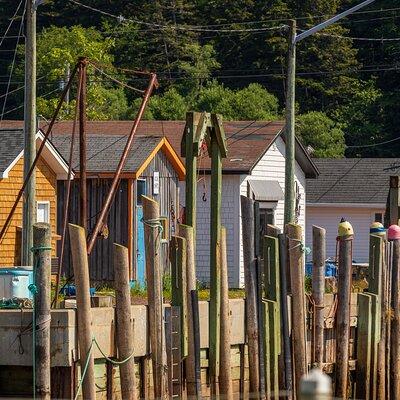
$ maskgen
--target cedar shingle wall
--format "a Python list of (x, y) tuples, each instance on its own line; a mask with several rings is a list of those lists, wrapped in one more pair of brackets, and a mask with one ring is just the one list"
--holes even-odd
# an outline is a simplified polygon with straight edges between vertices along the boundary
[[(36, 171), (37, 190), (36, 191), (37, 201), (50, 201), (50, 220), (52, 227), (53, 239), (52, 241), (53, 257), (56, 253), (56, 241), (54, 236), (56, 233), (56, 176), (42, 159), (40, 159)], [(20, 254), (21, 236), (17, 228), (22, 226), (22, 200), (18, 206), (6, 234), (0, 244), (0, 266), (5, 266), (20, 265)], [(9, 177), (5, 179), (0, 179), (0, 228), (4, 225), (6, 219), (12, 207), (23, 181), (23, 158), (21, 158), (9, 173)]]

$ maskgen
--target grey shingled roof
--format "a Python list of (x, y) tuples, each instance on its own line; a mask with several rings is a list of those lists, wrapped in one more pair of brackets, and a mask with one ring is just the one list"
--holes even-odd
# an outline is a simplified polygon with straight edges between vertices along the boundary
[(349, 158), (345, 159), (313, 159), (321, 175), (316, 179), (307, 179), (306, 190), (306, 198), (308, 203), (373, 203), (386, 204), (389, 187), (389, 176), (400, 174), (400, 158)]
[(0, 174), (4, 173), (4, 172), (23, 149), (23, 129), (5, 129), (0, 131)]
[[(114, 172), (116, 169), (127, 140), (127, 135), (122, 135), (87, 134), (87, 171), (92, 172), (101, 173)], [(143, 137), (135, 136), (132, 147), (123, 170), (125, 172), (136, 172), (138, 169), (150, 155), (162, 138), (158, 136), (149, 136)], [(52, 141), (53, 144), (66, 160), (69, 160), (69, 156), (71, 141), (71, 135), (54, 135)], [(79, 167), (79, 138), (77, 134), (75, 138), (72, 167), (76, 172)]]

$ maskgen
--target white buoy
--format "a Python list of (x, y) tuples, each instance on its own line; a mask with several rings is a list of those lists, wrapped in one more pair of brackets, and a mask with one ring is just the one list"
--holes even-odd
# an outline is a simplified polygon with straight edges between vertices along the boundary
[(300, 396), (301, 400), (332, 400), (332, 383), (330, 377), (322, 372), (318, 369), (312, 369), (308, 374), (303, 376), (300, 382)]

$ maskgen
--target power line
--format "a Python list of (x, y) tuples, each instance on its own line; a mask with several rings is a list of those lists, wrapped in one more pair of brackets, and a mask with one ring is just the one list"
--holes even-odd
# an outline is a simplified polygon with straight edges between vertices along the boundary
[[(15, 49), (12, 61), (11, 66), (9, 77), (6, 90), (5, 96), (2, 107), (2, 112), (0, 120), (0, 125), (2, 121), (8, 97), (11, 79), (14, 71), (15, 62), (19, 43), (19, 37), (15, 46)], [(24, 9), (22, 15), (18, 36), (21, 36), (24, 24), (24, 19), (26, 7), (26, 1), (30, 1), (26, 0), (25, 3)]]
[(390, 143), (400, 140), (400, 136), (398, 137), (387, 141), (376, 143), (364, 145), (359, 145), (345, 146), (348, 148), (367, 148), (384, 145)]
[[(319, 32), (315, 35), (332, 37), (360, 41), (370, 41), (383, 42), (396, 41), (400, 41), (400, 38), (369, 38), (351, 37), (345, 36), (337, 34)], [(299, 31), (303, 31), (305, 30), (301, 30)]]
[(17, 7), (15, 11), (13, 16), (12, 17), (10, 22), (5, 31), (4, 35), (3, 35), (1, 40), (0, 41), (0, 48), (2, 44), (10, 29), (13, 23), (15, 18), (18, 13), (21, 6), (24, 1), (25, 0), (20, 0), (20, 2)]
[(258, 127), (251, 132), (243, 136), (238, 138), (229, 144), (229, 146), (231, 146), (241, 140), (244, 140), (252, 135), (259, 130), (271, 124), (274, 121), (269, 121), (265, 123), (265, 124)]
[(200, 26), (186, 25), (182, 25), (172, 24), (166, 25), (127, 18), (121, 15), (116, 15), (93, 7), (79, 2), (75, 0), (68, 0), (68, 1), (77, 5), (88, 9), (106, 16), (116, 19), (120, 22), (130, 22), (155, 28), (162, 30), (165, 29), (174, 29), (183, 31), (202, 32), (229, 32), (233, 33), (248, 32), (256, 32), (276, 30), (281, 30), (287, 26), (283, 25), (275, 27), (252, 28), (238, 29), (217, 29), (205, 28)]

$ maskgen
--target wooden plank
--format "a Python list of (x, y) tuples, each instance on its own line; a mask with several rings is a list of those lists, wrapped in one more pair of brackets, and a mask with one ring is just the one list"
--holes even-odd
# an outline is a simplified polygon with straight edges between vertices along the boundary
[(221, 155), (217, 140), (214, 134), (211, 137), (211, 152), (212, 156), (211, 165), (211, 194), (210, 233), (210, 282), (209, 341), (210, 375), (210, 380), (212, 387), (212, 395), (216, 395), (218, 382), (219, 370), (220, 338), (220, 298), (221, 282), (220, 259), (220, 241), (221, 219), (222, 185), (222, 166)]
[(267, 299), (264, 303), (265, 311), (265, 344), (264, 348), (265, 362), (265, 372), (266, 394), (267, 398), (279, 398), (279, 368), (280, 340), (280, 323), (278, 302)]
[(226, 230), (223, 226), (221, 229), (221, 323), (220, 357), (220, 395), (228, 399), (231, 399), (233, 395), (231, 371), (231, 349), (230, 320), (229, 294), (228, 277), (227, 252), (226, 234)]
[(336, 327), (336, 380), (335, 393), (336, 397), (348, 398), (348, 386), (349, 372), (348, 368), (349, 352), (350, 326), (350, 307), (351, 291), (352, 269), (352, 255), (353, 235), (348, 235), (339, 237), (339, 263), (338, 268), (339, 272), (338, 279), (338, 295)]
[(321, 368), (323, 363), (324, 343), (324, 303), (325, 281), (326, 240), (326, 233), (325, 229), (317, 226), (313, 226), (313, 260), (312, 283), (312, 296), (314, 304), (313, 325), (312, 350), (312, 361), (317, 367)]
[(180, 342), (182, 357), (186, 357), (188, 354), (188, 321), (187, 288), (186, 265), (186, 239), (178, 236), (172, 236), (170, 242), (169, 252), (171, 268), (172, 295), (171, 300), (171, 305), (181, 308), (180, 309), (181, 342)]
[(292, 299), (291, 305), (292, 325), (292, 338), (294, 361), (294, 384), (296, 392), (299, 395), (301, 377), (307, 373), (306, 346), (306, 325), (304, 279), (304, 252), (302, 248), (302, 229), (300, 225), (292, 224), (287, 224), (286, 229), (288, 237), (288, 245)]
[(380, 303), (378, 295), (374, 294), (370, 294), (371, 300), (371, 312), (372, 316), (371, 321), (371, 373), (370, 382), (371, 386), (370, 395), (371, 400), (377, 399), (377, 383), (378, 361), (378, 344), (380, 340), (381, 314)]
[(246, 300), (246, 329), (249, 352), (249, 364), (251, 367), (249, 371), (250, 375), (250, 393), (259, 393), (259, 370), (258, 331), (257, 304), (257, 281), (256, 260), (254, 250), (254, 201), (245, 196), (241, 196), (242, 228), (243, 250)]
[(400, 215), (399, 211), (400, 199), (400, 176), (390, 176), (389, 202), (389, 225), (398, 224)]
[(356, 398), (363, 399), (369, 400), (370, 398), (371, 359), (372, 341), (372, 300), (370, 295), (365, 293), (358, 293), (359, 314), (357, 332), (357, 359), (356, 382)]

